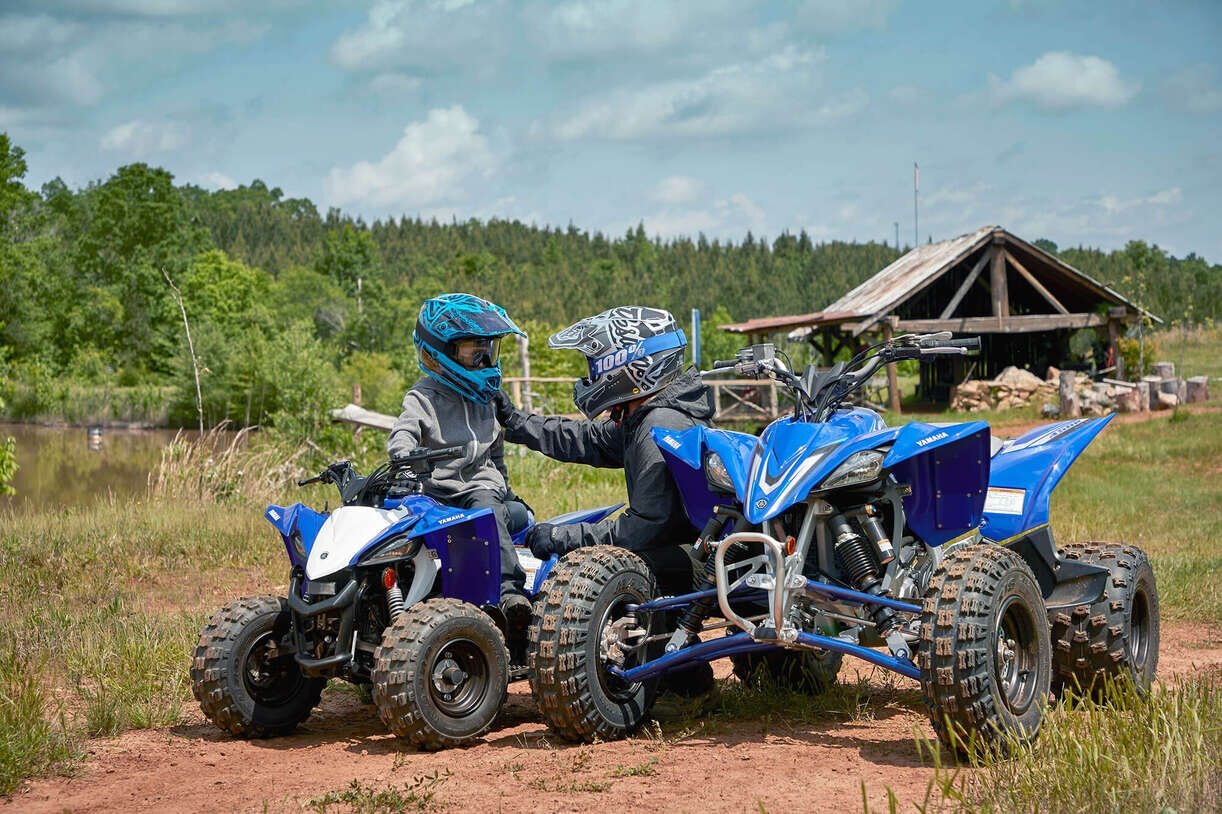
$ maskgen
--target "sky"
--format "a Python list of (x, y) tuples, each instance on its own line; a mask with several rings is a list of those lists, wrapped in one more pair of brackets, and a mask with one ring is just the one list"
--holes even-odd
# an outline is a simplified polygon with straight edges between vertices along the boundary
[(56, 177), (81, 187), (137, 160), (167, 168), (179, 181), (216, 189), (262, 180), (287, 194), (365, 217), (505, 218), (619, 234), (641, 222), (651, 235), (740, 239), (806, 230), (815, 240), (873, 240), (914, 242), (913, 166), (920, 164), (919, 241), (943, 239), (996, 223), (1025, 238), (1113, 249), (1133, 238), (1222, 261), (1222, 0), (921, 2), (914, 0), (521, 0), (299, 0), (0, 0), (0, 128), (26, 151), (32, 188)]

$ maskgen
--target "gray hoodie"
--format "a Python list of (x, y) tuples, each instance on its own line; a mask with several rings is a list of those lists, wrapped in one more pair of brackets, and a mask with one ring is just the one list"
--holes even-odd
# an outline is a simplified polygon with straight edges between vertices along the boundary
[(391, 457), (409, 452), (419, 447), (438, 448), (454, 445), (464, 445), (464, 456), (438, 463), (428, 486), (428, 493), (440, 498), (464, 496), (476, 491), (490, 491), (503, 501), (510, 497), (503, 459), (503, 437), (492, 405), (474, 403), (426, 375), (421, 377), (403, 398), (403, 410), (393, 427), (387, 442), (387, 451)]

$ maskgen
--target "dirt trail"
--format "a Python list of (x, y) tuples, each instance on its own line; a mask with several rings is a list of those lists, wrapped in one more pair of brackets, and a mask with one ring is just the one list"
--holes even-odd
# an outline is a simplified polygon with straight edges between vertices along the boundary
[[(188, 722), (168, 729), (138, 731), (89, 743), (88, 757), (78, 776), (35, 781), (0, 803), (0, 812), (241, 811), (300, 811), (310, 798), (346, 787), (354, 779), (372, 787), (399, 786), (432, 772), (453, 773), (435, 788), (436, 799), (446, 810), (520, 812), (609, 810), (710, 812), (809, 809), (813, 800), (824, 812), (861, 811), (861, 783), (870, 791), (871, 807), (884, 806), (888, 786), (906, 803), (920, 802), (932, 775), (914, 746), (913, 732), (933, 736), (915, 692), (884, 693), (866, 720), (794, 725), (779, 721), (713, 722), (680, 739), (670, 726), (663, 739), (646, 735), (619, 742), (576, 747), (559, 741), (540, 721), (525, 683), (514, 684), (506, 710), (484, 742), (472, 748), (432, 754), (401, 750), (380, 724), (373, 709), (346, 692), (328, 692), (315, 716), (293, 737), (264, 741), (239, 741), (222, 734), (192, 709)], [(1159, 673), (1162, 680), (1222, 668), (1222, 630), (1198, 623), (1163, 625)]]

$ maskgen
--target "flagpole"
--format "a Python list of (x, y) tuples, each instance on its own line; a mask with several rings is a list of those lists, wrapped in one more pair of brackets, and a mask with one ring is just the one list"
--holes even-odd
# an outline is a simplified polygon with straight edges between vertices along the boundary
[(919, 181), (919, 165), (914, 161), (914, 248), (919, 246), (919, 214), (918, 203)]

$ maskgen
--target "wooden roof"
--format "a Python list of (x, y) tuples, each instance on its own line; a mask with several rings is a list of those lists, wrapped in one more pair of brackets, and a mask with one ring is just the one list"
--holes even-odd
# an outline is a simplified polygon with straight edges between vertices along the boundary
[[(875, 326), (886, 317), (895, 314), (942, 277), (971, 258), (977, 258), (963, 286), (949, 299), (942, 314), (899, 319), (898, 330), (1006, 333), (1082, 327), (1104, 324), (1107, 319), (1091, 310), (1071, 313), (1049, 288), (1056, 288), (1068, 302), (1065, 292), (1073, 292), (1077, 301), (1102, 302), (1134, 318), (1143, 312), (1156, 321), (1162, 321), (1107, 286), (999, 226), (990, 225), (952, 239), (915, 248), (817, 313), (760, 318), (721, 327), (726, 331), (749, 334), (768, 333), (789, 329), (791, 336), (801, 336), (818, 327), (835, 325), (856, 335)], [(1028, 314), (1010, 316), (1007, 302), (997, 302), (992, 316), (954, 317), (954, 311), (991, 259), (994, 263), (993, 276), (1004, 300), (1006, 264), (1047, 303), (1047, 314)]]

